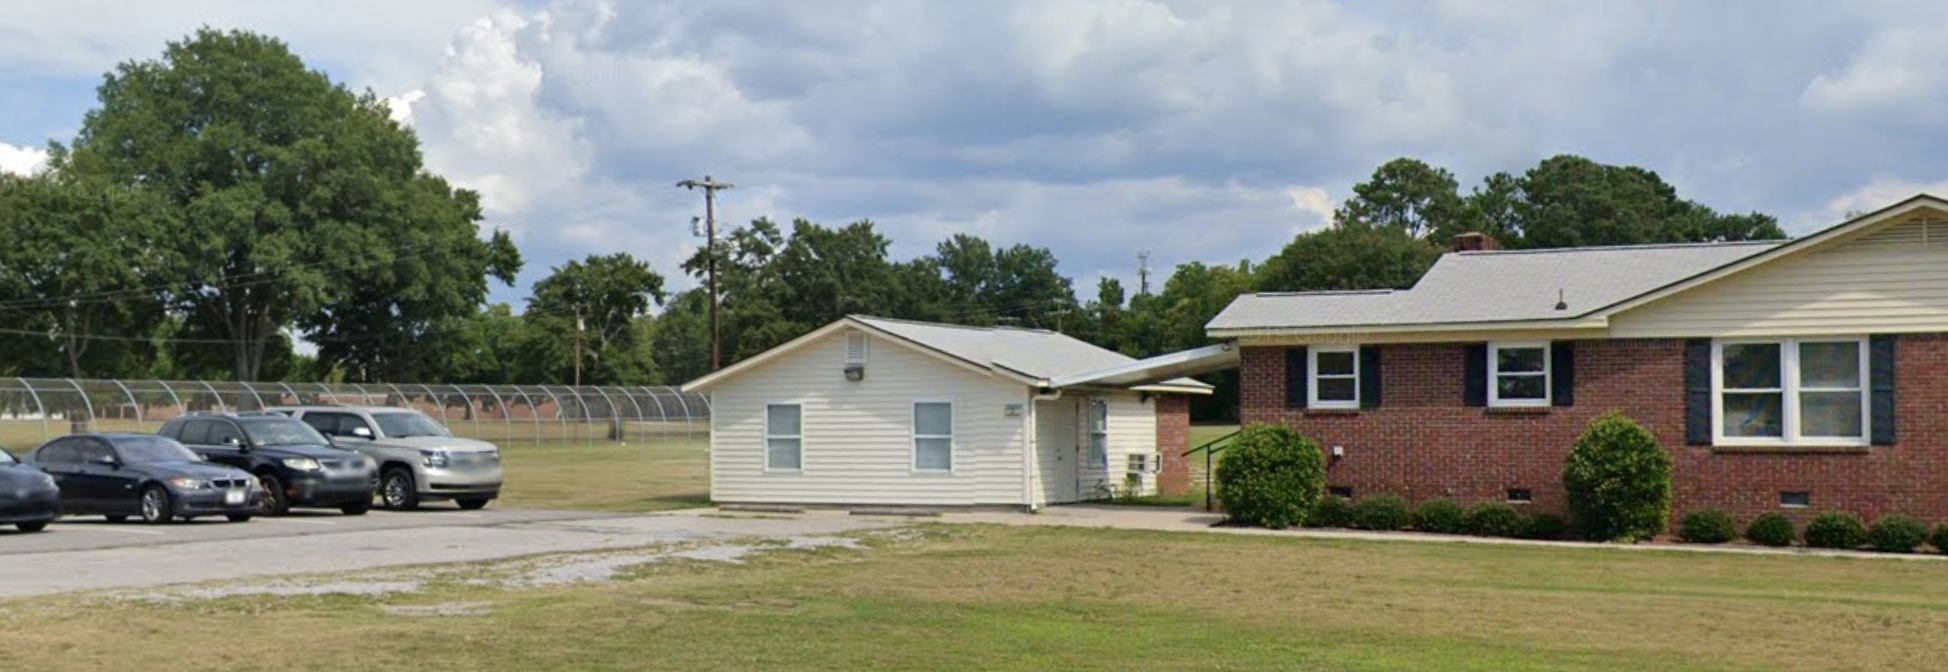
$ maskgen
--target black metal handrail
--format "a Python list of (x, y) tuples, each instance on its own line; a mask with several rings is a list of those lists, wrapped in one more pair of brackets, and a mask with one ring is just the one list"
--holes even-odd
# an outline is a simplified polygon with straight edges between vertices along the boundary
[(1206, 511), (1214, 510), (1213, 471), (1213, 456), (1228, 447), (1228, 445), (1217, 445), (1228, 442), (1240, 434), (1242, 430), (1238, 430), (1207, 442), (1195, 448), (1186, 451), (1179, 456), (1184, 457), (1203, 450), (1206, 455)]

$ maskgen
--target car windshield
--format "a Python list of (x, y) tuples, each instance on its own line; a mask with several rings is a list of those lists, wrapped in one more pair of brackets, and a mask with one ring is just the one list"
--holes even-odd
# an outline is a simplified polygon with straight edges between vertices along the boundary
[(329, 445), (328, 441), (308, 424), (290, 418), (258, 418), (241, 420), (240, 422), (253, 445)]
[(189, 462), (200, 461), (200, 457), (180, 444), (172, 440), (160, 437), (127, 437), (114, 439), (114, 443), (122, 459), (129, 464), (164, 462)]
[(445, 429), (428, 417), (418, 412), (389, 412), (387, 413), (373, 413), (372, 417), (385, 437), (394, 438), (427, 437), (442, 437), (450, 435)]
[(11, 453), (3, 449), (0, 449), (0, 465), (7, 465), (16, 464), (18, 461)]

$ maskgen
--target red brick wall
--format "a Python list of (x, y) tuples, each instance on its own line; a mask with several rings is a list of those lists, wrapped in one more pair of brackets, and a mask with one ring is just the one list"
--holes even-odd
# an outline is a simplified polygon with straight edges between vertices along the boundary
[[(1708, 506), (1729, 510), (1742, 524), (1760, 513), (1779, 511), (1802, 522), (1818, 511), (1840, 510), (1871, 518), (1897, 512), (1935, 522), (1948, 522), (1948, 335), (1902, 336), (1898, 349), (1897, 402), (1900, 442), (1893, 447), (1876, 447), (1863, 454), (1730, 454), (1684, 444), (1683, 342), (1678, 340), (1580, 341), (1576, 347), (1574, 407), (1512, 411), (1463, 406), (1463, 345), (1419, 344), (1382, 346), (1383, 407), (1361, 411), (1310, 411), (1284, 408), (1284, 356), (1281, 348), (1247, 347), (1242, 352), (1241, 416), (1244, 422), (1284, 422), (1329, 448), (1343, 445), (1345, 457), (1329, 461), (1329, 484), (1354, 488), (1356, 495), (1391, 493), (1413, 500), (1448, 498), (1465, 503), (1504, 499), (1507, 488), (1531, 488), (1535, 510), (1562, 513), (1567, 503), (1559, 476), (1571, 446), (1592, 417), (1617, 409), (1649, 428), (1674, 458), (1675, 515)], [(1778, 505), (1780, 491), (1812, 492), (1811, 509), (1783, 509)]]
[(1161, 455), (1162, 465), (1157, 480), (1158, 489), (1163, 495), (1188, 495), (1191, 490), (1190, 476), (1187, 460), (1182, 454), (1189, 449), (1189, 400), (1187, 396), (1175, 394), (1162, 394), (1155, 398), (1154, 411), (1156, 415), (1157, 448)]

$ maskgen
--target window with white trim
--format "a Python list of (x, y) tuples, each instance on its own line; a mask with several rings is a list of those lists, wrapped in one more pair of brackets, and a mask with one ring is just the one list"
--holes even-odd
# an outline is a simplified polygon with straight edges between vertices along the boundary
[(802, 469), (802, 406), (797, 404), (767, 404), (766, 409), (765, 442), (766, 450), (766, 471), (797, 471)]
[(848, 331), (846, 335), (845, 350), (845, 365), (867, 365), (869, 348), (867, 333), (856, 331)]
[(1108, 424), (1109, 406), (1106, 400), (1098, 399), (1089, 401), (1088, 419), (1090, 463), (1095, 469), (1107, 471), (1109, 459), (1108, 440)]
[(914, 469), (918, 471), (939, 472), (950, 472), (953, 468), (953, 405), (949, 402), (914, 402), (913, 407), (913, 429)]
[(1549, 406), (1551, 397), (1550, 360), (1549, 344), (1545, 342), (1527, 343), (1491, 343), (1488, 352), (1489, 378), (1489, 405), (1503, 407), (1528, 407)]
[(1359, 360), (1357, 348), (1350, 346), (1316, 346), (1308, 350), (1310, 360), (1308, 368), (1311, 373), (1308, 389), (1308, 408), (1359, 408)]
[(1802, 444), (1827, 445), (1865, 445), (1868, 437), (1868, 347), (1862, 338), (1812, 338), (1800, 339), (1730, 340), (1714, 342), (1713, 365), (1715, 443), (1730, 445)]

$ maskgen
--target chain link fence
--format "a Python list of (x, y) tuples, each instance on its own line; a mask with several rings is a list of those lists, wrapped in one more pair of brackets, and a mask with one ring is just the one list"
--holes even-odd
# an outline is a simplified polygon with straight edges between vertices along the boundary
[(55, 437), (82, 432), (154, 432), (169, 418), (192, 412), (242, 412), (298, 405), (380, 406), (417, 409), (439, 420), (459, 436), (499, 442), (612, 442), (697, 441), (708, 437), (710, 410), (707, 397), (670, 387), (447, 385), (369, 383), (349, 384), (257, 382), (0, 378), (0, 446), (23, 450)]

